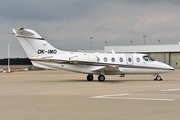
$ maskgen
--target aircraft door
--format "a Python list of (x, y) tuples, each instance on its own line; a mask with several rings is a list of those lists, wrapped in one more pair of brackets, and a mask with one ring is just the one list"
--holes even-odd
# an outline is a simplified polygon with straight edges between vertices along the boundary
[(127, 54), (126, 56), (127, 62), (127, 64), (132, 65), (133, 63), (133, 56), (131, 54)]

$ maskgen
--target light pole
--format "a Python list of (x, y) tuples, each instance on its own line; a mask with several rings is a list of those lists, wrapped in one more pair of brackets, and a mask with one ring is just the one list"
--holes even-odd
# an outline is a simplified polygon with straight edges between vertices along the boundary
[(159, 44), (161, 44), (161, 42), (162, 41), (158, 40)]
[(108, 46), (108, 42), (106, 40), (105, 42), (106, 46)]
[(133, 45), (133, 41), (130, 41), (132, 45)]
[(92, 50), (92, 41), (93, 37), (88, 38), (90, 39), (90, 50)]
[(144, 39), (144, 46), (145, 44), (145, 39), (146, 35), (143, 35)]
[(8, 72), (10, 73), (11, 72), (10, 67), (10, 44), (8, 44)]

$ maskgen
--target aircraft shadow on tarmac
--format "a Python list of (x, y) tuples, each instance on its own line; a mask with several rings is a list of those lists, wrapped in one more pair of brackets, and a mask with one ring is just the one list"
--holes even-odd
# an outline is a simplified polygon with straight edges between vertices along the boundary
[(66, 83), (71, 82), (81, 82), (86, 83), (84, 82), (91, 83), (98, 83), (96, 82), (101, 83), (116, 83), (129, 82), (133, 82), (137, 81), (141, 82), (146, 81), (154, 81), (152, 80), (141, 80), (143, 79), (139, 80), (133, 80), (129, 79), (123, 80), (107, 80), (103, 82), (99, 82), (98, 80), (88, 81), (84, 79), (68, 79), (64, 80), (52, 80), (40, 81), (43, 82), (68, 82)]

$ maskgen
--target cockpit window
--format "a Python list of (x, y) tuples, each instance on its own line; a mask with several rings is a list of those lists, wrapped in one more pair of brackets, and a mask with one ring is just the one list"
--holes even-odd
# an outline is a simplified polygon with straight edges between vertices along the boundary
[(156, 61), (154, 59), (148, 56), (143, 56), (143, 59), (146, 61)]

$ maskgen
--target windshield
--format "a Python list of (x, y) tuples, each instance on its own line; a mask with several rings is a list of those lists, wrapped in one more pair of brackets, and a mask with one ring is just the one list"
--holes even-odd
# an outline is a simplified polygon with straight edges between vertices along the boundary
[(156, 61), (154, 59), (148, 56), (143, 56), (143, 59), (146, 61)]

